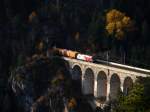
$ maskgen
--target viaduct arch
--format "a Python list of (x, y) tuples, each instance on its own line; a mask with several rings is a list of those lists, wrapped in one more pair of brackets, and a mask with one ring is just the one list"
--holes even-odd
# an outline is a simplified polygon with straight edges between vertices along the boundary
[(110, 97), (109, 95), (110, 99), (114, 100), (112, 99), (116, 99), (119, 92), (120, 90), (121, 92), (120, 87), (121, 83), (120, 78), (118, 75), (118, 73), (117, 75), (116, 73), (112, 75), (110, 79)]
[(105, 99), (106, 101), (107, 93), (107, 76), (105, 72), (104, 71), (100, 71), (98, 74), (97, 79), (97, 97), (100, 98)]

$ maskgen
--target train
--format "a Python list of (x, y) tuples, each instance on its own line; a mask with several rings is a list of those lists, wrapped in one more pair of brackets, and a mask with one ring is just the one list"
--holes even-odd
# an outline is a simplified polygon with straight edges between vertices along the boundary
[(53, 50), (52, 50), (54, 54), (61, 56), (70, 58), (84, 61), (88, 62), (97, 63), (105, 64), (105, 65), (107, 64), (108, 66), (108, 64), (115, 67), (122, 67), (120, 68), (124, 67), (122, 68), (132, 69), (136, 70), (150, 73), (150, 70), (145, 69), (131, 66), (118, 63), (112, 62), (107, 60), (101, 59), (98, 57), (94, 55), (93, 56), (79, 53), (80, 52), (65, 49), (59, 48), (53, 48)]
[(58, 48), (53, 48), (53, 52), (58, 55), (61, 56), (68, 57), (74, 59), (76, 59), (89, 62), (93, 62), (93, 57), (92, 56), (79, 53), (80, 52), (70, 50)]

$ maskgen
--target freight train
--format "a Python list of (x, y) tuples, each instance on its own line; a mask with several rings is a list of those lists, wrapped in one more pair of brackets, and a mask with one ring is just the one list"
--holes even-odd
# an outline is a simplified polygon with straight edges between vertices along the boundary
[(69, 50), (65, 49), (57, 48), (53, 48), (53, 53), (59, 56), (61, 56), (70, 58), (84, 61), (89, 62), (97, 63), (101, 63), (105, 64), (109, 62), (105, 59), (102, 59), (102, 58), (96, 55), (91, 56), (91, 55), (82, 54), (76, 51)]
[(54, 53), (60, 56), (68, 57), (74, 59), (76, 59), (89, 62), (93, 62), (93, 57), (89, 55), (82, 54), (76, 51), (69, 50), (65, 49), (58, 48), (54, 48), (53, 51)]
[(79, 53), (80, 52), (65, 49), (57, 48), (53, 48), (53, 50), (52, 50), (54, 54), (65, 57), (69, 57), (70, 58), (84, 61), (88, 62), (99, 63), (103, 64), (107, 65), (105, 64), (109, 65), (108, 64), (112, 66), (117, 67), (129, 69), (133, 69), (136, 70), (150, 73), (150, 70), (140, 68), (126, 65), (113, 62), (110, 62), (110, 61), (98, 58), (95, 56), (87, 55)]

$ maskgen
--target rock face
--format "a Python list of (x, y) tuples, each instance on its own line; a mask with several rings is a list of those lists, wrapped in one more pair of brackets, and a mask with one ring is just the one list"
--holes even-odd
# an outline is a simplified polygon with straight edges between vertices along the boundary
[(49, 111), (54, 112), (62, 112), (64, 109), (65, 102), (69, 96), (71, 96), (70, 92), (71, 90), (70, 84), (71, 80), (69, 73), (67, 69), (67, 63), (63, 60), (56, 58), (49, 59), (47, 58), (48, 57), (36, 55), (38, 56), (33, 56), (27, 63), (22, 66), (17, 67), (12, 73), (10, 79), (10, 85), (12, 90), (15, 97), (17, 107), (16, 111), (21, 112), (39, 111), (42, 112), (42, 111), (47, 112)]

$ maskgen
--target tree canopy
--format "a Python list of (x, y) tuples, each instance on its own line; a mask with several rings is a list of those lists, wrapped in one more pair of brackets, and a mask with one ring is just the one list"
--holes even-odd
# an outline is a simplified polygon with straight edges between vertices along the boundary
[(126, 32), (130, 31), (133, 26), (133, 22), (130, 17), (126, 16), (125, 13), (118, 11), (120, 10), (113, 9), (109, 11), (106, 15), (106, 27), (105, 27), (108, 34), (111, 35), (112, 35), (118, 39), (120, 39), (124, 38), (124, 37), (126, 33)]
[(135, 83), (132, 89), (133, 90), (130, 90), (129, 94), (126, 96), (122, 94), (119, 95), (121, 96), (119, 96), (117, 104), (118, 104), (114, 110), (113, 112), (149, 112), (150, 110), (150, 106), (149, 108), (150, 102), (150, 98), (149, 94), (150, 90), (150, 78), (145, 78), (139, 77), (139, 78)]

